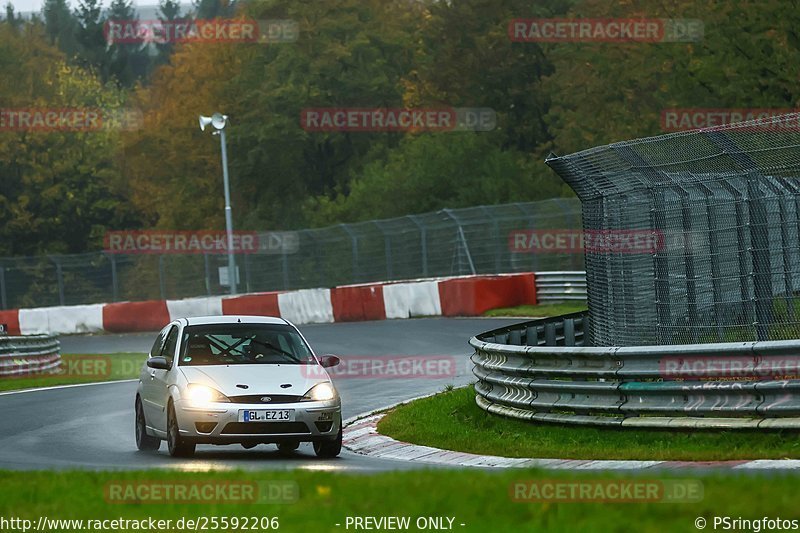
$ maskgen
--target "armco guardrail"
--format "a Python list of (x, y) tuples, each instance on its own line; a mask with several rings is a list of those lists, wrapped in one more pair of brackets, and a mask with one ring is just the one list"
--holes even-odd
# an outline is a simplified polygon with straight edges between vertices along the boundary
[(491, 413), (531, 421), (607, 426), (658, 427), (800, 429), (800, 340), (626, 347), (593, 347), (584, 345), (584, 338), (589, 326), (588, 314), (584, 312), (524, 323), (487, 332), (472, 338), (474, 373), (478, 379), (475, 387), (477, 405)]
[(58, 368), (61, 363), (60, 350), (60, 343), (57, 337), (49, 335), (31, 335), (27, 336), (0, 336), (0, 378), (30, 374), (33, 375), (51, 372)]
[(537, 298), (540, 301), (581, 300), (587, 300), (587, 294), (586, 275), (585, 271), (554, 271), (552, 272), (536, 272)]

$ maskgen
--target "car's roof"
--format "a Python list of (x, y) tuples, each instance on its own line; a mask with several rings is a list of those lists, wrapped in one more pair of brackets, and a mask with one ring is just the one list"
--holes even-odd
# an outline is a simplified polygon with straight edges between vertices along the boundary
[(282, 318), (266, 316), (234, 315), (218, 315), (214, 316), (206, 316), (183, 318), (186, 322), (186, 325), (207, 325), (220, 324), (239, 323), (262, 324), (285, 325), (289, 323)]

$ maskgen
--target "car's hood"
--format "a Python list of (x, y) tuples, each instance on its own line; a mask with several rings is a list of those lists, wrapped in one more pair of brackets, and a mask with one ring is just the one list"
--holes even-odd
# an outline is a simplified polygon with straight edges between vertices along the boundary
[[(330, 381), (323, 369), (317, 365), (269, 364), (257, 364), (255, 365), (235, 365), (183, 366), (179, 367), (189, 383), (197, 383), (212, 387), (227, 396), (258, 394), (274, 394), (303, 395), (314, 385), (320, 382)], [(237, 385), (246, 385), (247, 388), (237, 387)]]

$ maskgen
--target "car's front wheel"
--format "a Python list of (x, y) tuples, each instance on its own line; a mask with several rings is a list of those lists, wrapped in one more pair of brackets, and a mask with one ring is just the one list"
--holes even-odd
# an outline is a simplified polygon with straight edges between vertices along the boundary
[(168, 406), (167, 419), (167, 437), (168, 449), (171, 456), (176, 457), (189, 457), (195, 453), (196, 444), (180, 436), (177, 419), (173, 403), (171, 401)]
[(161, 440), (155, 437), (148, 435), (146, 431), (146, 422), (142, 404), (140, 399), (137, 395), (135, 406), (135, 437), (137, 448), (142, 451), (154, 451), (159, 449)]
[(342, 446), (342, 436), (343, 438), (341, 423), (340, 421), (340, 428), (337, 436), (334, 440), (326, 441), (315, 441), (313, 445), (315, 453), (319, 458), (332, 458), (337, 456), (340, 454)]

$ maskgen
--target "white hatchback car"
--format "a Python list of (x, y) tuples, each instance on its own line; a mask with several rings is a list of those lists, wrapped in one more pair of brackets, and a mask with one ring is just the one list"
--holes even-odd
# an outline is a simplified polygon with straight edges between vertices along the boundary
[(317, 357), (295, 325), (279, 318), (248, 316), (211, 316), (175, 320), (166, 326), (158, 335), (140, 375), (135, 401), (135, 435), (139, 450), (158, 450), (161, 440), (166, 440), (171, 456), (188, 456), (193, 454), (197, 444), (238, 444), (250, 448), (262, 443), (275, 443), (282, 452), (291, 453), (303, 442), (312, 442), (317, 456), (329, 458), (340, 454), (342, 442), (341, 400), (325, 368), (339, 364), (339, 358), (331, 355)]

